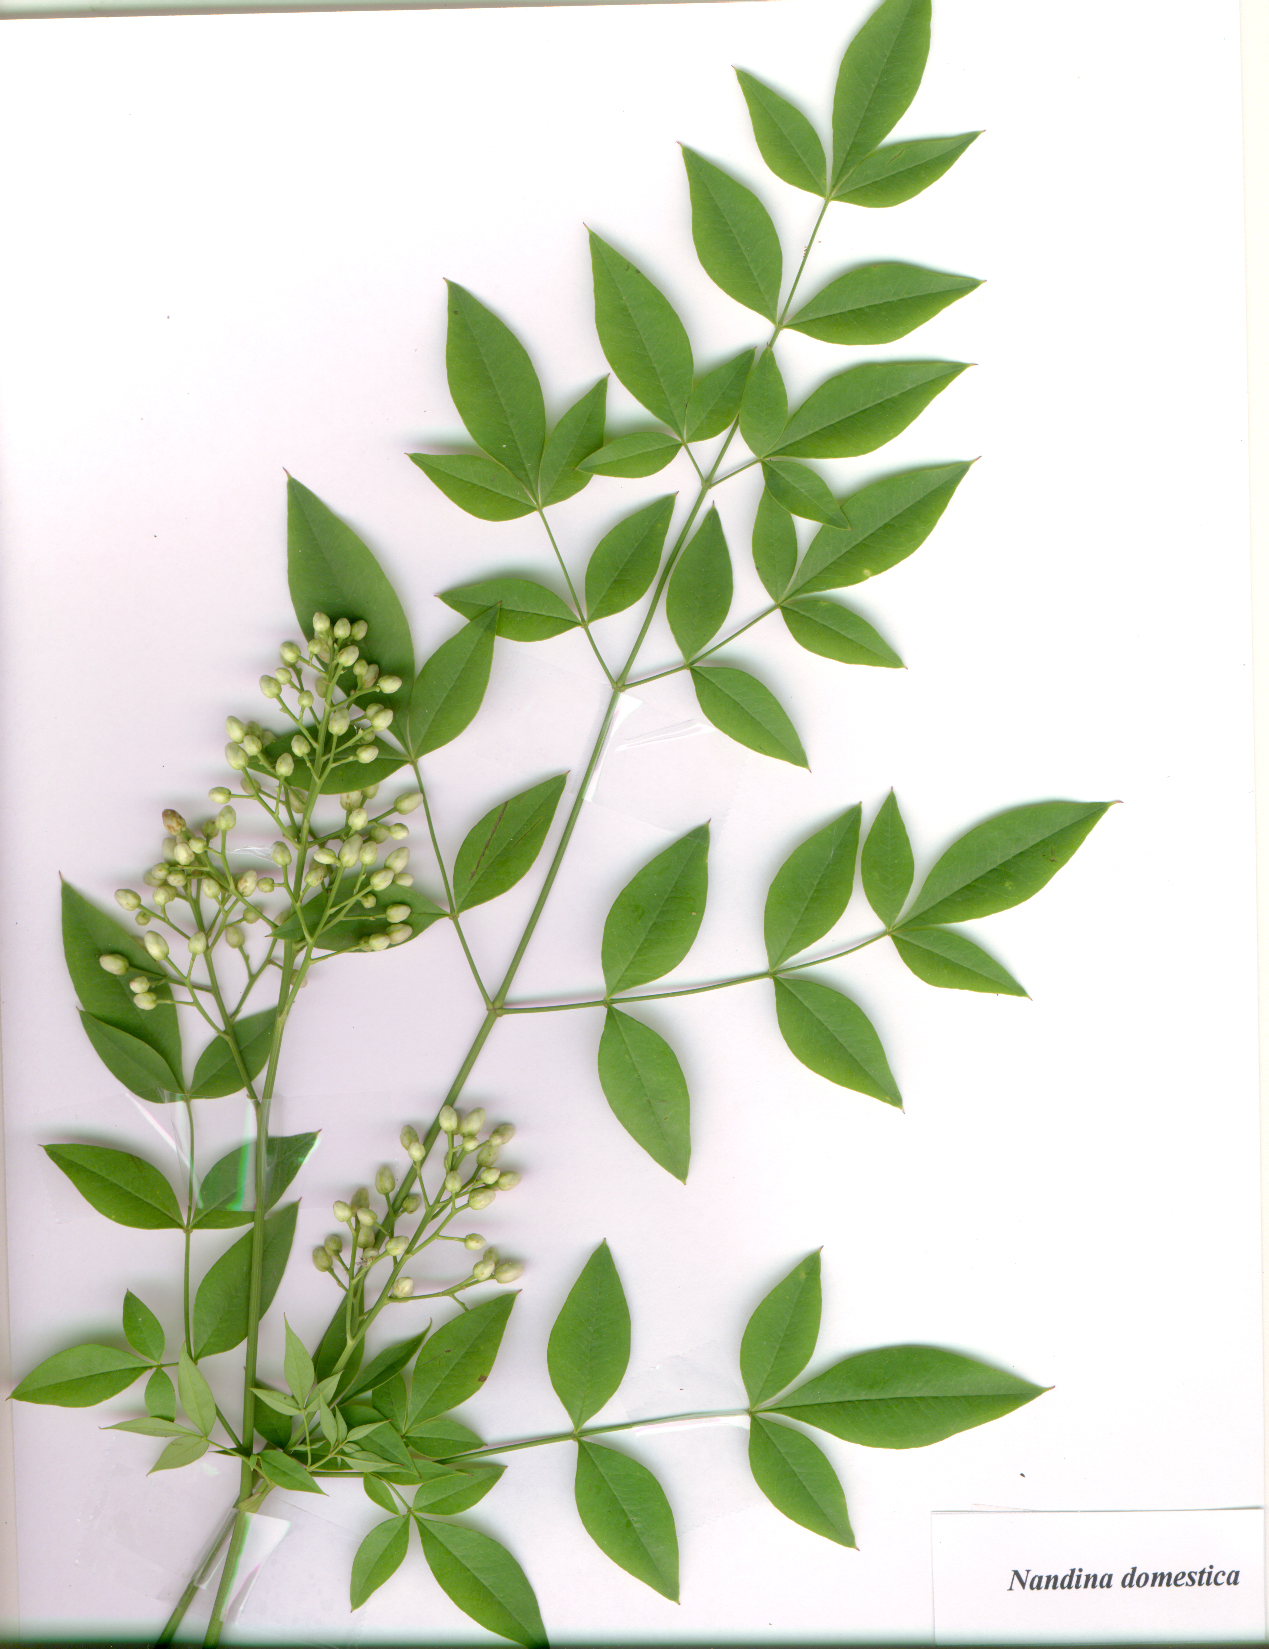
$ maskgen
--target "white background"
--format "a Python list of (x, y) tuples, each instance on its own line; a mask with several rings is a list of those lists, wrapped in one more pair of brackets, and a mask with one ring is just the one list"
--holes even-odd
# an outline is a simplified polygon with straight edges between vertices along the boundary
[[(604, 910), (629, 873), (682, 830), (713, 820), (712, 903), (684, 982), (758, 965), (764, 888), (790, 847), (836, 810), (897, 790), (924, 865), (963, 827), (1002, 806), (1052, 796), (1122, 799), (1048, 891), (978, 932), (1033, 993), (1032, 1003), (931, 991), (878, 948), (829, 973), (874, 1016), (907, 1101), (904, 1115), (816, 1079), (785, 1052), (761, 986), (648, 1013), (679, 1050), (694, 1095), (694, 1169), (686, 1190), (638, 1155), (597, 1092), (592, 1015), (537, 1016), (499, 1028), (468, 1092), (517, 1122), (522, 1185), (481, 1227), (529, 1265), (502, 1361), (470, 1418), (491, 1438), (556, 1428), (560, 1413), (543, 1374), (546, 1331), (585, 1254), (606, 1235), (633, 1303), (635, 1351), (613, 1418), (741, 1402), (734, 1350), (752, 1304), (808, 1248), (825, 1245), (826, 1307), (819, 1366), (848, 1350), (913, 1338), (988, 1358), (1056, 1389), (1005, 1421), (914, 1454), (826, 1445), (841, 1470), (861, 1551), (841, 1552), (779, 1518), (748, 1481), (738, 1426), (639, 1439), (677, 1508), (685, 1585), (677, 1610), (607, 1564), (576, 1525), (565, 1449), (522, 1454), (471, 1520), (507, 1541), (528, 1569), (556, 1639), (929, 1635), (928, 1513), (936, 1507), (1153, 1508), (1259, 1504), (1252, 855), (1236, 8), (1076, 5), (1056, 36), (1033, 8), (944, 0), (926, 81), (901, 134), (988, 129), (941, 185), (888, 214), (833, 208), (808, 290), (845, 264), (892, 255), (986, 278), (987, 286), (887, 352), (978, 362), (887, 452), (825, 469), (839, 492), (894, 466), (984, 455), (923, 551), (850, 599), (898, 646), (908, 672), (848, 670), (808, 656), (765, 625), (732, 651), (781, 691), (812, 759), (810, 775), (747, 755), (711, 731), (612, 752), (518, 986), (524, 996), (591, 989)], [(7, 764), (4, 1041), (15, 1368), (114, 1328), (126, 1284), (175, 1321), (178, 1238), (107, 1228), (41, 1154), (42, 1139), (111, 1139), (175, 1164), (144, 1110), (110, 1082), (76, 1028), (56, 933), (56, 872), (105, 897), (155, 856), (163, 805), (194, 812), (220, 769), (224, 712), (256, 713), (255, 680), (294, 625), (285, 591), (283, 465), (357, 526), (403, 592), (421, 658), (455, 627), (432, 591), (512, 566), (553, 581), (533, 527), (464, 518), (400, 455), (461, 438), (443, 378), (443, 275), (467, 284), (526, 340), (556, 413), (606, 369), (591, 330), (583, 221), (629, 252), (675, 299), (706, 367), (762, 335), (693, 262), (677, 139), (750, 180), (799, 248), (814, 205), (764, 174), (729, 65), (742, 64), (820, 112), (861, 7), (781, 5), (10, 24), (2, 119), (25, 161), (3, 185), (15, 245), (4, 279)], [(150, 1444), (97, 1430), (106, 1412), (16, 1408), (24, 1629), (143, 1629), (162, 1618), (233, 1486), (205, 1468), (146, 1480)], [(405, 951), (333, 965), (305, 996), (276, 1124), (325, 1131), (305, 1178), (297, 1254), (329, 1228), (328, 1203), (393, 1155), (400, 1122), (430, 1117), (479, 1018), (448, 936), (436, 932)], [(494, 800), (582, 759), (603, 702), (583, 640), (500, 647), (485, 711), (432, 769), (449, 848)], [(481, 1638), (440, 1596), (418, 1557), (355, 1618), (343, 1615), (348, 1556), (375, 1514), (359, 1493), (305, 1505), (246, 1606), (244, 1633)], [(598, 482), (557, 513), (574, 569), (619, 514), (690, 479), (671, 470), (646, 482)], [(535, 892), (529, 882), (470, 923), (493, 972)], [(744, 555), (754, 499), (739, 483), (720, 503), (738, 567), (737, 616), (761, 600)], [(701, 720), (679, 678), (657, 686), (623, 737)], [(329, 1286), (298, 1262), (283, 1297), (291, 1321), (314, 1332), (330, 1312)], [(799, 392), (854, 355), (794, 338), (781, 358)], [(201, 1108), (206, 1160), (239, 1136), (239, 1101)], [(859, 899), (841, 933), (872, 930)], [(636, 409), (612, 386), (612, 424)]]

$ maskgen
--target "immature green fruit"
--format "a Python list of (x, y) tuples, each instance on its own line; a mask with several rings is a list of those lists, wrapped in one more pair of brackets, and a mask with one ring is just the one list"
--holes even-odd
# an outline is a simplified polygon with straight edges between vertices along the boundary
[(129, 965), (125, 957), (114, 953), (107, 953), (99, 956), (99, 965), (107, 972), (114, 975), (120, 975), (127, 972)]

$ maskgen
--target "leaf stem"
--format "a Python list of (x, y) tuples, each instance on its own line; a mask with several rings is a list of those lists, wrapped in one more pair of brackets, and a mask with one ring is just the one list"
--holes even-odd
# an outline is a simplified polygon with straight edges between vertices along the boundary
[(638, 678), (628, 684), (632, 688), (674, 675), (690, 668), (701, 660), (715, 653), (732, 642), (763, 619), (778, 610), (778, 606), (772, 603), (747, 621), (730, 634), (694, 656), (691, 660), (644, 677)]
[(554, 552), (587, 639), (598, 663), (610, 685), (615, 686), (614, 678), (596, 643), (590, 624), (586, 616), (586, 609), (577, 592), (543, 507), (539, 505), (537, 510)]
[(437, 1463), (448, 1463), (563, 1442), (575, 1442), (592, 1436), (684, 1421), (732, 1418), (749, 1414), (750, 1410), (742, 1408), (712, 1411), (697, 1411), (648, 1419), (639, 1419), (540, 1435), (500, 1444), (489, 1445), (440, 1458)]

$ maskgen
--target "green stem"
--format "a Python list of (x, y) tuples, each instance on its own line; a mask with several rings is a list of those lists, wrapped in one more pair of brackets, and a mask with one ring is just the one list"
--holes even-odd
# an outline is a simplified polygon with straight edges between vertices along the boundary
[(171, 1642), (194, 1597), (210, 1573), (221, 1551), (235, 1526), (236, 1509), (230, 1509), (208, 1552), (194, 1573), (164, 1626), (156, 1642), (160, 1647)]
[(593, 653), (610, 685), (615, 685), (613, 676), (597, 645), (590, 625), (585, 615), (586, 610), (575, 588), (564, 559), (542, 506), (538, 506), (538, 513), (550, 542), (579, 618), (580, 623)]
[(191, 1244), (195, 1202), (194, 1179), (194, 1119), (191, 1101), (187, 1094), (184, 1098), (188, 1130), (188, 1159), (186, 1216), (184, 1224), (183, 1313), (185, 1348), (192, 1358), (191, 1313)]
[(773, 604), (767, 607), (722, 639), (694, 656), (692, 660), (635, 680), (628, 684), (632, 688), (671, 676), (686, 670), (725, 647), (766, 617), (778, 610), (777, 605)]
[(574, 1442), (591, 1436), (683, 1421), (735, 1417), (750, 1414), (750, 1410), (742, 1408), (714, 1411), (698, 1411), (649, 1419), (640, 1419), (541, 1435), (500, 1444), (488, 1445), (442, 1458), (440, 1463), (450, 1464), (464, 1460), (563, 1442)]

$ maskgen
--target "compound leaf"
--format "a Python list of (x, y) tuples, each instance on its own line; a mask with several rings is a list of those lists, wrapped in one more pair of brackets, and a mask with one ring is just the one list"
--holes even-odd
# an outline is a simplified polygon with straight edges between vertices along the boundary
[(907, 201), (939, 179), (982, 132), (973, 132), (953, 136), (905, 142), (883, 146), (864, 158), (835, 192), (833, 199), (866, 208), (887, 208)]
[[(241, 1091), (245, 1084), (243, 1071), (226, 1037), (218, 1035), (203, 1050), (196, 1063), (189, 1091), (192, 1098), (219, 1098)], [(253, 1080), (265, 1066), (273, 1045), (276, 1008), (270, 1008), (238, 1020), (235, 1025), (235, 1037), (246, 1078)]]
[(902, 669), (902, 660), (866, 620), (851, 609), (822, 596), (793, 598), (781, 605), (781, 612), (788, 630), (797, 643), (810, 652), (846, 664)]
[(417, 1523), (426, 1559), (438, 1584), (455, 1605), (482, 1626), (529, 1649), (545, 1649), (546, 1637), (535, 1595), (520, 1566), (506, 1549), (488, 1536), (461, 1525), (441, 1523), (419, 1518)]
[(793, 586), (797, 593), (813, 593), (858, 583), (885, 571), (913, 553), (930, 534), (971, 464), (958, 463), (910, 470), (887, 476), (847, 497), (840, 506), (844, 521), (822, 530), (811, 543)]
[(523, 487), (510, 472), (492, 459), (476, 454), (436, 454), (410, 453), (410, 460), (427, 475), (444, 495), (468, 514), (487, 521), (505, 521), (519, 518), (534, 512), (535, 506)]
[(510, 1291), (479, 1303), (457, 1318), (448, 1321), (431, 1335), (418, 1355), (412, 1377), (409, 1396), (408, 1425), (411, 1432), (422, 1422), (443, 1414), (472, 1396), (487, 1378), (493, 1366), (516, 1294)]
[(845, 53), (839, 71), (833, 103), (833, 183), (835, 189), (886, 136), (910, 105), (923, 75), (929, 48), (931, 0), (884, 0), (855, 35)]
[(851, 367), (824, 382), (791, 416), (777, 451), (786, 457), (831, 458), (863, 455), (887, 443), (904, 430), (936, 396), (967, 368), (965, 363), (928, 360), (868, 362)]
[(783, 432), (788, 418), (787, 392), (772, 350), (768, 347), (760, 354), (747, 382), (739, 411), (739, 425), (741, 435), (753, 455), (761, 457), (775, 446)]
[(579, 621), (558, 595), (536, 581), (515, 577), (504, 577), (456, 587), (440, 593), (439, 599), (465, 617), (476, 618), (491, 608), (497, 608), (495, 623), (497, 635), (520, 642), (534, 642), (552, 638), (577, 625)]
[(564, 501), (579, 492), (588, 484), (590, 477), (585, 471), (579, 473), (577, 466), (602, 446), (605, 425), (607, 378), (600, 380), (564, 414), (546, 442), (541, 463), (539, 479), (539, 496), (544, 507)]
[(976, 279), (933, 270), (901, 262), (879, 262), (850, 269), (823, 288), (786, 324), (792, 329), (819, 340), (842, 345), (863, 345), (887, 343), (904, 336), (983, 283)]
[(756, 142), (763, 159), (775, 175), (792, 186), (822, 197), (826, 187), (826, 161), (822, 144), (808, 118), (785, 98), (747, 72), (737, 69), (736, 73), (748, 108)]
[(374, 1526), (360, 1544), (353, 1561), (350, 1588), (350, 1607), (355, 1610), (365, 1603), (370, 1596), (395, 1573), (404, 1559), (408, 1548), (410, 1520), (408, 1515), (402, 1514)]
[[(145, 1065), (144, 1083), (171, 1092), (181, 1092), (182, 1061), (180, 1032), (176, 1014), (165, 1006), (156, 1011), (138, 1009), (125, 975), (107, 973), (98, 960), (103, 954), (121, 955), (131, 968), (155, 980), (152, 990), (162, 1004), (171, 1004), (170, 988), (156, 979), (161, 970), (137, 936), (87, 900), (72, 886), (63, 880), (61, 890), (62, 937), (66, 965), (82, 1009), (93, 1021), (110, 1027), (145, 1045), (159, 1056), (165, 1069), (162, 1082), (147, 1073), (161, 1069), (151, 1061)], [(133, 1049), (127, 1057), (140, 1066), (145, 1057)], [(101, 1054), (93, 1029), (85, 1020), (85, 1027)], [(152, 1098), (148, 1091), (139, 1097)]]
[(111, 1148), (77, 1144), (44, 1145), (43, 1149), (52, 1161), (60, 1168), (93, 1207), (115, 1223), (140, 1229), (179, 1229), (184, 1221), (172, 1186), (157, 1168), (135, 1155)]
[(754, 564), (764, 588), (774, 601), (778, 601), (788, 587), (796, 566), (797, 554), (797, 536), (791, 512), (767, 487), (762, 494), (756, 513), (751, 542)]
[(268, 1481), (276, 1487), (294, 1492), (325, 1493), (307, 1469), (295, 1458), (279, 1450), (271, 1448), (262, 1451), (258, 1458), (260, 1471)]
[[(193, 1352), (198, 1359), (232, 1349), (246, 1338), (248, 1323), (248, 1299), (250, 1287), (250, 1260), (252, 1233), (248, 1232), (211, 1266), (197, 1290), (193, 1310)], [(279, 1209), (265, 1220), (260, 1310), (263, 1315), (275, 1296), (293, 1241), (298, 1202), (292, 1202)]]
[(663, 470), (674, 458), (682, 447), (681, 438), (662, 431), (639, 431), (615, 438), (582, 462), (579, 468), (588, 473), (620, 478), (642, 478)]
[(157, 1363), (162, 1357), (165, 1346), (165, 1335), (158, 1318), (145, 1303), (129, 1290), (126, 1294), (122, 1314), (122, 1325), (124, 1334), (133, 1349), (153, 1363)]
[(86, 1344), (60, 1352), (42, 1362), (18, 1384), (11, 1395), (15, 1400), (69, 1407), (88, 1407), (103, 1402), (123, 1391), (151, 1366), (149, 1360), (122, 1350), (95, 1344)]
[(933, 986), (1026, 997), (1027, 992), (1000, 963), (967, 937), (948, 929), (935, 927), (892, 935), (899, 956), (910, 970), (920, 979)]
[(913, 879), (914, 863), (908, 834), (892, 789), (875, 818), (865, 841), (861, 863), (862, 884), (870, 906), (885, 926), (890, 927), (898, 916), (910, 891)]
[(804, 464), (788, 459), (774, 458), (763, 462), (762, 467), (766, 491), (790, 513), (804, 519), (840, 526), (844, 523), (841, 510), (824, 479), (816, 472)]
[(693, 241), (702, 266), (713, 281), (732, 298), (772, 321), (776, 319), (782, 276), (782, 255), (778, 236), (769, 214), (753, 192), (690, 148), (683, 147), (691, 200)]
[(711, 372), (695, 386), (688, 403), (684, 435), (688, 441), (707, 439), (722, 433), (737, 417), (743, 392), (753, 362), (753, 349), (746, 349)]
[(183, 1345), (179, 1351), (178, 1368), (178, 1389), (182, 1407), (197, 1431), (208, 1438), (216, 1422), (216, 1406), (214, 1397), (205, 1377)]

